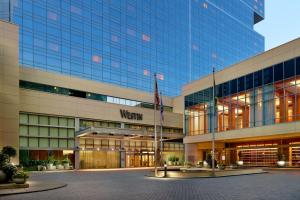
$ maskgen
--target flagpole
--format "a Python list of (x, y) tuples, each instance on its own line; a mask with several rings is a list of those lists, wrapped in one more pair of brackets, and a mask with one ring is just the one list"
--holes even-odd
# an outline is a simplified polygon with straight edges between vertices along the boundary
[[(163, 126), (162, 113), (161, 113), (163, 108), (160, 109), (160, 161), (162, 161), (162, 155), (163, 145), (162, 140)], [(161, 102), (162, 102), (162, 93), (161, 91), (160, 94)], [(161, 103), (160, 102), (160, 107), (164, 106), (161, 104), (163, 103)], [(162, 165), (162, 162), (161, 163)]]
[(156, 158), (154, 158), (155, 162), (154, 160), (155, 168), (155, 177), (157, 177), (157, 135), (156, 120), (156, 115), (157, 105), (156, 94), (155, 96), (156, 90), (156, 72), (154, 75), (154, 135), (155, 133), (154, 141), (155, 139), (154, 143), (154, 147), (155, 153), (154, 157)]
[(213, 105), (212, 120), (213, 118), (212, 123), (212, 176), (215, 176), (215, 67), (213, 67)]

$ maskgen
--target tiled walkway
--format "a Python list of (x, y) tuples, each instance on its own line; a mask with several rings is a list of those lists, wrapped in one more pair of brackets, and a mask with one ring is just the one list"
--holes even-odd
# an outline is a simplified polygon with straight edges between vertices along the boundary
[(64, 182), (69, 185), (60, 189), (42, 192), (0, 197), (3, 200), (12, 200), (16, 199), (29, 200), (40, 199), (53, 200), (67, 199), (88, 200), (102, 199), (127, 200), (147, 200), (152, 199), (173, 200), (191, 200), (195, 199), (200, 200), (255, 200), (259, 199), (264, 200), (283, 200), (300, 200), (300, 170), (280, 171), (270, 171), (270, 173), (263, 174), (214, 178), (184, 179), (180, 180), (172, 179), (156, 179), (144, 176), (150, 171), (140, 170), (123, 170), (119, 171), (84, 171), (56, 173), (38, 173), (32, 175), (32, 181), (45, 181), (43, 180)]

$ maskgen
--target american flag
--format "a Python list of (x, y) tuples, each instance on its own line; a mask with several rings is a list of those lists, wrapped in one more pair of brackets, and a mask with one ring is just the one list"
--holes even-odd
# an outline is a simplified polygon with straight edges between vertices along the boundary
[(163, 116), (164, 108), (163, 103), (162, 94), (160, 94), (160, 113), (161, 121), (164, 121), (164, 114)]
[(157, 77), (155, 73), (155, 89), (154, 96), (155, 94), (154, 98), (154, 102), (156, 106), (159, 106), (160, 102), (158, 90)]

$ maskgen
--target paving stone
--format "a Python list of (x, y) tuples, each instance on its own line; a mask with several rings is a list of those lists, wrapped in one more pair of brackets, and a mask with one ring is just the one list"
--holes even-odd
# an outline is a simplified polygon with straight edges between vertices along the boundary
[(19, 199), (26, 200), (43, 199), (52, 200), (68, 199), (87, 200), (91, 199), (134, 200), (185, 200), (242, 200), (283, 200), (300, 200), (300, 171), (270, 171), (270, 173), (264, 174), (237, 176), (217, 178), (181, 179), (156, 179), (144, 176), (150, 171), (140, 170), (131, 170), (129, 171), (103, 171), (87, 172), (79, 171), (75, 172), (51, 173), (39, 173), (31, 175), (32, 181), (57, 181), (67, 183), (68, 186), (60, 189), (42, 192), (1, 197), (1, 200), (10, 200)]

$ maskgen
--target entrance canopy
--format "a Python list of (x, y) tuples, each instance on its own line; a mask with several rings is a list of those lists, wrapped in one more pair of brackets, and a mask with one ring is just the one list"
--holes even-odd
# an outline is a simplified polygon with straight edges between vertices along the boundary
[[(143, 130), (126, 129), (122, 128), (94, 127), (89, 127), (87, 128), (76, 132), (76, 137), (83, 137), (104, 138), (112, 138), (110, 137), (121, 139), (130, 139), (147, 140), (151, 139), (151, 141), (154, 137), (154, 133)], [(163, 136), (163, 141), (175, 140), (183, 138), (183, 134), (173, 133), (165, 133), (164, 131)], [(157, 132), (157, 135), (159, 139), (160, 137), (160, 132)]]

